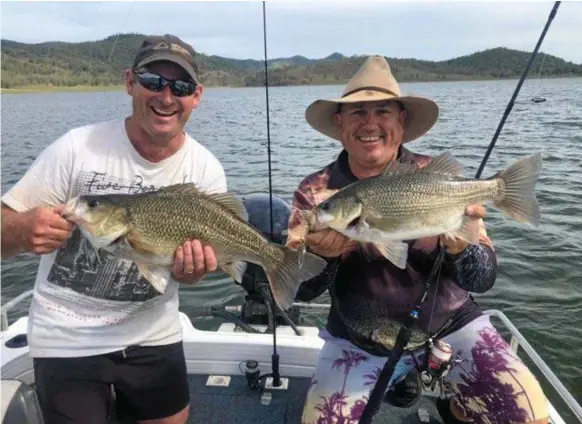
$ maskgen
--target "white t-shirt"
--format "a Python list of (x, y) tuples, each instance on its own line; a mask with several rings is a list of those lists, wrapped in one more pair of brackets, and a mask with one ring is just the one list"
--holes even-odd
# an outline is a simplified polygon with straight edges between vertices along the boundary
[[(178, 283), (172, 280), (162, 296), (145, 279), (139, 278), (135, 262), (113, 258), (101, 249), (99, 255), (76, 227), (72, 236), (62, 248), (41, 257), (34, 288), (34, 294), (30, 308), (28, 334), (31, 357), (72, 357), (101, 354), (125, 348), (130, 345), (161, 345), (180, 341), (182, 336), (178, 313)], [(34, 162), (23, 178), (2, 197), (2, 201), (15, 210), (21, 212), (40, 206), (55, 206), (79, 194), (137, 193), (152, 190), (175, 183), (192, 182), (205, 192), (226, 192), (226, 179), (222, 166), (212, 153), (188, 135), (182, 149), (159, 163), (151, 163), (137, 153), (127, 136), (123, 119), (84, 126), (69, 131), (45, 149)]]

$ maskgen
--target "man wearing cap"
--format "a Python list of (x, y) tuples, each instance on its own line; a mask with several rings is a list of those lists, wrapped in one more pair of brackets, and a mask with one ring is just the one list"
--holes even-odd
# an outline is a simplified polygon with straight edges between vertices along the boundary
[(103, 251), (96, 252), (79, 230), (61, 216), (63, 204), (76, 195), (139, 194), (173, 184), (191, 182), (205, 192), (226, 192), (226, 179), (222, 166), (212, 153), (184, 131), (192, 111), (200, 104), (203, 88), (199, 80), (194, 48), (176, 37), (169, 34), (145, 38), (132, 65), (124, 74), (126, 90), (132, 100), (132, 114), (126, 118), (92, 124), (69, 130), (41, 153), (24, 175), (2, 198), (2, 256), (7, 257), (24, 252), (41, 255), (29, 316), (28, 340), (34, 363), (35, 380), (46, 424), (106, 424), (108, 398), (113, 388), (118, 406), (140, 422), (164, 424), (184, 424), (188, 419), (189, 393), (178, 308), (178, 283), (193, 284), (218, 267), (213, 251), (196, 240), (187, 242), (177, 249), (170, 283), (162, 295), (138, 274), (135, 262), (115, 259)]
[[(397, 330), (418, 301), (437, 255), (439, 244), (445, 248), (445, 257), (439, 280), (431, 286), (418, 321), (421, 329), (450, 344), (454, 359), (459, 361), (443, 379), (445, 398), (436, 403), (445, 423), (473, 422), (478, 423), (546, 423), (548, 415), (546, 399), (534, 376), (511, 350), (472, 298), (471, 292), (484, 293), (493, 287), (497, 272), (496, 255), (483, 223), (485, 209), (479, 205), (468, 207), (466, 213), (480, 221), (480, 244), (470, 245), (461, 240), (441, 236), (410, 241), (406, 269), (399, 269), (377, 252), (357, 244), (331, 229), (312, 227), (308, 235), (304, 213), (353, 181), (377, 175), (392, 161), (427, 166), (432, 157), (411, 152), (404, 145), (426, 133), (437, 121), (439, 109), (433, 101), (420, 97), (402, 95), (385, 57), (371, 56), (348, 82), (339, 100), (316, 100), (306, 109), (306, 120), (316, 130), (340, 142), (343, 148), (336, 160), (302, 180), (293, 196), (294, 209), (290, 218), (287, 245), (297, 247), (304, 241), (309, 250), (327, 259), (329, 265), (319, 276), (302, 284), (296, 297), (307, 302), (329, 290), (331, 305), (327, 323), (319, 335), (326, 341), (320, 354), (304, 408), (302, 424), (356, 422), (360, 417), (380, 372), (393, 347), (378, 330), (391, 323)], [(396, 369), (385, 399), (394, 406), (409, 407), (416, 403), (420, 394), (420, 380), (411, 355), (405, 354)], [(424, 359), (424, 349), (420, 348), (413, 353), (421, 365)]]

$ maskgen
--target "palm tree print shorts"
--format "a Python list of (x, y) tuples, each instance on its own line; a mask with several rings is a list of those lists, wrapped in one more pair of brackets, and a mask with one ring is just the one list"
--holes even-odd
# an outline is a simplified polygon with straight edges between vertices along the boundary
[[(482, 315), (455, 332), (443, 338), (453, 349), (453, 359), (462, 361), (455, 364), (444, 379), (443, 385), (446, 397), (454, 397), (458, 405), (475, 424), (527, 423), (548, 417), (547, 401), (536, 379), (523, 363), (513, 352), (491, 323), (487, 315)], [(386, 357), (373, 356), (358, 348), (346, 340), (333, 338), (324, 329), (321, 335), (325, 340), (308, 393), (303, 412), (302, 424), (354, 424), (358, 422), (381, 369), (387, 361)], [(408, 355), (402, 357), (396, 368), (390, 384), (401, 381), (414, 367), (414, 360)], [(423, 363), (424, 352), (414, 356)]]

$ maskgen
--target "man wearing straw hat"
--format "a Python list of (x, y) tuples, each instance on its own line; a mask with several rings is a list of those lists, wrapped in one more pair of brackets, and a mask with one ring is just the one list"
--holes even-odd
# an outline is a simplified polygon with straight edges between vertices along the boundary
[[(319, 335), (325, 340), (305, 403), (302, 422), (306, 424), (356, 422), (360, 417), (380, 371), (390, 354), (390, 349), (374, 337), (374, 330), (388, 322), (402, 323), (423, 291), (423, 284), (433, 265), (439, 243), (446, 248), (445, 258), (439, 280), (433, 283), (423, 306), (419, 324), (422, 329), (450, 344), (455, 362), (449, 373), (443, 378), (444, 397), (436, 404), (445, 423), (473, 422), (478, 423), (548, 423), (548, 411), (545, 397), (536, 379), (509, 347), (472, 298), (471, 292), (484, 293), (493, 287), (497, 272), (496, 255), (483, 223), (484, 207), (477, 205), (467, 208), (467, 214), (480, 220), (480, 244), (467, 244), (462, 240), (444, 237), (430, 237), (410, 242), (406, 269), (399, 269), (379, 254), (373, 254), (330, 228), (313, 229), (305, 236), (306, 226), (302, 211), (307, 211), (353, 181), (377, 175), (392, 161), (427, 166), (432, 157), (411, 152), (403, 145), (422, 136), (436, 123), (440, 110), (434, 101), (420, 97), (402, 95), (385, 57), (371, 56), (348, 82), (339, 100), (316, 100), (306, 109), (306, 120), (316, 130), (340, 142), (343, 147), (336, 160), (304, 179), (295, 191), (287, 244), (297, 248), (304, 239), (309, 250), (327, 259), (330, 265), (315, 279), (303, 283), (298, 293), (299, 300), (310, 301), (329, 289), (331, 305), (327, 323)], [(409, 407), (420, 398), (420, 376), (414, 369), (414, 358), (423, 365), (425, 349), (419, 348), (412, 355), (404, 354), (396, 369), (385, 399), (394, 406)]]

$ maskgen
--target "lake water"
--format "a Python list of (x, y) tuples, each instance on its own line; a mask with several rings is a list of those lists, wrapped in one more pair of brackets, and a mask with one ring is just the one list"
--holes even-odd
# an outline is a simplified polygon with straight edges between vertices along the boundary
[[(541, 210), (541, 225), (536, 228), (518, 223), (490, 207), (485, 223), (499, 253), (500, 269), (496, 284), (487, 294), (475, 296), (484, 307), (500, 309), (510, 318), (580, 403), (582, 399), (582, 327), (576, 323), (582, 313), (582, 247), (582, 78), (529, 81), (524, 85), (483, 173), (483, 177), (490, 176), (521, 157), (542, 151), (544, 163), (537, 189)], [(87, 93), (6, 94), (1, 96), (2, 116), (2, 194), (13, 185), (43, 148), (70, 128), (97, 121), (125, 117), (131, 106), (128, 96), (121, 92)], [(223, 163), (230, 187), (240, 195), (268, 191), (267, 136), (264, 88), (217, 88), (205, 90), (202, 104), (193, 114), (187, 128), (191, 135), (210, 149)], [(411, 83), (401, 85), (405, 93), (423, 95), (435, 99), (441, 107), (440, 120), (425, 137), (406, 145), (412, 150), (434, 155), (449, 149), (465, 166), (467, 175), (474, 175), (518, 81), (488, 81), (480, 82)], [(316, 98), (338, 96), (343, 88), (338, 86), (277, 87), (269, 89), (273, 183), (274, 193), (290, 201), (292, 192), (302, 177), (326, 165), (339, 153), (339, 143), (318, 134), (304, 120), (304, 109)], [(184, 311), (200, 305), (241, 304), (245, 293), (221, 274), (215, 274), (196, 287), (181, 289), (181, 304)], [(34, 256), (22, 255), (2, 262), (2, 304), (32, 286), (38, 261)], [(536, 104), (529, 100), (536, 95), (547, 96), (547, 102)], [(14, 313), (11, 318), (27, 313), (24, 307)], [(316, 301), (328, 304), (327, 294)], [(314, 315), (307, 319), (313, 322), (320, 317)], [(209, 325), (205, 319), (200, 325)]]

